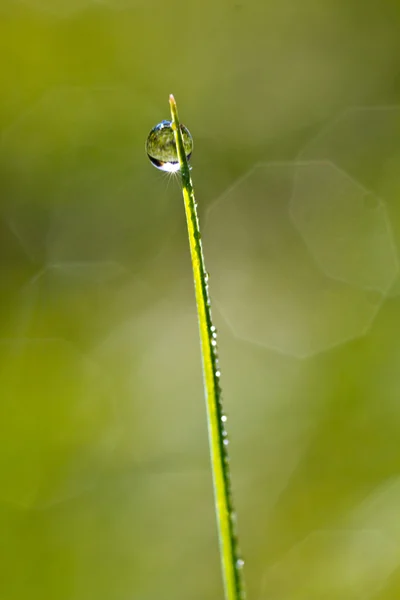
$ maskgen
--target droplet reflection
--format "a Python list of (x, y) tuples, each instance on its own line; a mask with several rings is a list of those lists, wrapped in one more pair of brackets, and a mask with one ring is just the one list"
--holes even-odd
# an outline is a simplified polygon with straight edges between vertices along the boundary
[[(153, 128), (150, 132), (146, 141), (146, 151), (149, 158), (152, 163), (156, 168), (169, 172), (176, 172), (180, 169), (176, 145), (171, 121), (164, 120)], [(191, 135), (187, 128), (181, 124), (181, 129), (186, 156), (189, 161), (193, 149), (193, 140)]]

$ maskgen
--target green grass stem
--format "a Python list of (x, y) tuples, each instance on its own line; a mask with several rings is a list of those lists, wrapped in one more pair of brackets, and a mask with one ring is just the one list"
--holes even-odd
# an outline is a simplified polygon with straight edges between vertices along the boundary
[(204, 386), (206, 402), (211, 462), (219, 543), (226, 600), (244, 600), (244, 585), (242, 572), (243, 562), (239, 554), (235, 523), (236, 517), (233, 509), (230, 476), (229, 459), (227, 450), (228, 442), (225, 426), (226, 417), (223, 412), (221, 400), (220, 373), (218, 364), (216, 330), (212, 321), (210, 300), (208, 286), (208, 275), (205, 265), (197, 210), (190, 170), (185, 152), (175, 98), (171, 95), (169, 99), (174, 135), (178, 154), (192, 265), (200, 335)]

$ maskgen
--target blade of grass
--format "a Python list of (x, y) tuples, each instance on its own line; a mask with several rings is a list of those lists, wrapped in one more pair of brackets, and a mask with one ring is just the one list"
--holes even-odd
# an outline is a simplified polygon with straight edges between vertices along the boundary
[(244, 585), (242, 573), (243, 562), (239, 554), (235, 523), (235, 515), (233, 507), (228, 454), (227, 450), (228, 442), (225, 426), (226, 417), (223, 412), (221, 400), (220, 373), (218, 365), (216, 331), (212, 321), (210, 300), (208, 288), (208, 276), (205, 266), (197, 209), (189, 166), (184, 147), (176, 103), (174, 98), (171, 94), (169, 100), (172, 119), (172, 123), (179, 161), (193, 272), (200, 335), (204, 385), (206, 401), (210, 451), (218, 532), (225, 596), (226, 600), (244, 600)]

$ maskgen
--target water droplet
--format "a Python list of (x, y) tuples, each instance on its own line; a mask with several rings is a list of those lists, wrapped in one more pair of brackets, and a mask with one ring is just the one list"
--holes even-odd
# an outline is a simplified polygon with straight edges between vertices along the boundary
[(215, 376), (218, 378), (221, 376), (221, 372), (218, 370), (215, 372)]
[(227, 431), (223, 430), (222, 432), (222, 436), (225, 437), (227, 437), (228, 434)]
[(225, 423), (226, 421), (227, 423), (227, 417), (226, 415), (222, 415), (221, 417), (221, 421)]
[(244, 560), (240, 558), (240, 559), (237, 560), (236, 563), (237, 568), (239, 569), (243, 568), (244, 564)]
[[(229, 440), (226, 438), (224, 440), (223, 438), (223, 443), (226, 447), (229, 443)], [(228, 460), (225, 461), (228, 462)]]
[(217, 342), (216, 343), (216, 339), (213, 338), (211, 341), (212, 346), (216, 346)]
[(214, 333), (215, 331), (216, 333), (216, 328), (213, 324), (210, 328), (210, 331)]
[[(150, 132), (146, 141), (146, 151), (149, 158), (154, 166), (164, 171), (173, 172), (179, 171), (179, 163), (172, 125), (172, 122), (164, 120), (153, 128)], [(184, 146), (187, 158), (189, 160), (193, 150), (193, 140), (191, 135), (187, 128), (181, 124), (181, 128)]]

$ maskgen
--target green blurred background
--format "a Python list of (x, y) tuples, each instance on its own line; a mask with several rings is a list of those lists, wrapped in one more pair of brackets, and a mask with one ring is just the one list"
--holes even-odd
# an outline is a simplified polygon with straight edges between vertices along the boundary
[(258, 600), (397, 600), (400, 591), (400, 291), (398, 246), (400, 241), (400, 8), (398, 2), (219, 0), (161, 2), (154, 0), (0, 0), (0, 269), (0, 600), (218, 600), (222, 595), (193, 290), (182, 199), (177, 182), (152, 168), (143, 147), (149, 130), (168, 115), (168, 94), (175, 93), (183, 120), (194, 136), (193, 170), (219, 340), (225, 406), (228, 414), (233, 481), (249, 599)]

